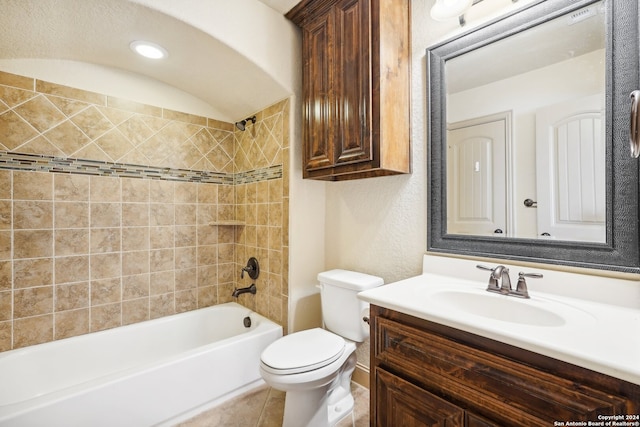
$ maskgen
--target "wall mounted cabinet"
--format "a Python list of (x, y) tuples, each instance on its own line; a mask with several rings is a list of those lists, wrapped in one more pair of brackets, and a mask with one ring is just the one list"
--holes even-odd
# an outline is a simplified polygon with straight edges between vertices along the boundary
[(286, 16), (302, 29), (303, 89), (303, 178), (341, 180), (406, 173), (410, 173), (410, 14), (409, 0), (304, 0), (294, 7)]
[(526, 426), (551, 426), (568, 421), (602, 422), (601, 416), (620, 415), (623, 421), (637, 422), (640, 411), (640, 386), (615, 378), (479, 336), (372, 305), (371, 312), (372, 361), (371, 366), (371, 426), (467, 426), (471, 427)]

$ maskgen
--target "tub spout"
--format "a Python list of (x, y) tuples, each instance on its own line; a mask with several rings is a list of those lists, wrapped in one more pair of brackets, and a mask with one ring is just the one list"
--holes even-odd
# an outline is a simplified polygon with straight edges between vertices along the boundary
[(246, 293), (250, 293), (255, 295), (257, 291), (256, 285), (252, 284), (251, 286), (243, 288), (235, 288), (232, 294), (233, 297), (236, 298), (240, 295)]

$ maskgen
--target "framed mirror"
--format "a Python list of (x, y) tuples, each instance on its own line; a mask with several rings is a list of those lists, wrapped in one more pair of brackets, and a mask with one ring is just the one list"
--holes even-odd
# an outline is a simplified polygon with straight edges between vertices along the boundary
[(536, 2), (520, 10), (427, 49), (428, 97), (428, 251), (556, 264), (640, 273), (638, 160), (629, 155), (631, 92), (639, 88), (638, 2), (625, 0), (548, 0)]

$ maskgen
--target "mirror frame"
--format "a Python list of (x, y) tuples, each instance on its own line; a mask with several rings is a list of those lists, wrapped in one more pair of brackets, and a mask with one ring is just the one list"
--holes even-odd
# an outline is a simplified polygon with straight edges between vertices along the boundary
[(639, 174), (638, 159), (631, 158), (629, 144), (630, 92), (640, 88), (640, 71), (638, 33), (638, 2), (626, 0), (605, 0), (606, 92), (605, 102), (606, 132), (606, 157), (611, 160), (606, 165), (607, 222), (606, 231), (606, 243), (596, 243), (554, 240), (447, 234), (446, 153), (446, 96), (445, 61), (586, 6), (598, 0), (539, 0), (525, 7), (427, 49), (426, 55), (427, 81), (427, 160), (428, 198), (427, 251), (475, 257), (482, 257), (640, 273), (639, 224)]

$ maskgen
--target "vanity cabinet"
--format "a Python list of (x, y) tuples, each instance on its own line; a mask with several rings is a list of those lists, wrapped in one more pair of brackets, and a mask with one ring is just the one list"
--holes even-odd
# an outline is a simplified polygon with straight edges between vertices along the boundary
[(410, 29), (409, 0), (303, 0), (285, 16), (302, 28), (303, 106), (303, 178), (342, 180), (410, 172)]
[(600, 416), (640, 414), (640, 386), (519, 348), (408, 315), (371, 305), (371, 418), (373, 426), (467, 426), (471, 427), (506, 426), (553, 426), (570, 421), (601, 422)]

